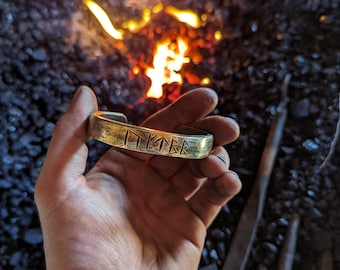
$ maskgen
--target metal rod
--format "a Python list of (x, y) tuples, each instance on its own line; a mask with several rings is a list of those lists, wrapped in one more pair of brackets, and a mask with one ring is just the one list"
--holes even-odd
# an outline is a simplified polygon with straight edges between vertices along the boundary
[(284, 243), (279, 260), (278, 265), (278, 270), (291, 270), (293, 265), (296, 244), (297, 242), (300, 219), (299, 215), (295, 214), (294, 214), (290, 223), (290, 225), (286, 234)]
[(286, 106), (288, 102), (288, 86), (292, 75), (286, 73), (281, 89), (281, 100), (278, 106), (276, 115), (274, 116), (262, 155), (256, 179), (251, 194), (243, 211), (233, 239), (224, 265), (222, 270), (228, 270), (233, 269), (242, 270), (245, 268), (252, 246), (253, 241), (255, 237), (260, 217), (261, 219), (265, 201), (267, 188), (269, 183), (284, 128), (287, 116), (287, 110)]

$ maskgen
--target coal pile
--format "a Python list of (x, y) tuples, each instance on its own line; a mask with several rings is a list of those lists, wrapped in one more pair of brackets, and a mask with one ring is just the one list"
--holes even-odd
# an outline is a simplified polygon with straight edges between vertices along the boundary
[[(232, 159), (232, 168), (238, 172), (243, 182), (243, 190), (234, 200), (224, 207), (217, 219), (209, 230), (200, 266), (201, 270), (222, 269), (237, 225), (244, 206), (252, 188), (267, 135), (280, 100), (282, 82), (286, 74), (290, 73), (288, 116), (268, 192), (264, 211), (247, 265), (247, 269), (276, 269), (290, 220), (296, 212), (301, 218), (293, 269), (312, 269), (325, 250), (330, 250), (334, 267), (340, 267), (340, 248), (339, 143), (332, 147), (339, 117), (340, 64), (340, 1), (240, 1), (238, 5), (230, 1), (205, 1), (215, 9), (214, 14), (221, 17), (225, 26), (225, 35), (214, 51), (214, 57), (200, 64), (201, 70), (210, 70), (211, 86), (218, 93), (220, 101), (215, 113), (232, 117), (240, 123), (241, 135), (238, 141), (227, 147)], [(110, 41), (102, 31), (89, 32), (90, 37), (85, 42), (70, 25), (76, 21), (75, 16), (82, 6), (82, 1), (48, 1), (0, 0), (0, 103), (1, 107), (0, 124), (1, 163), (0, 178), (0, 269), (44, 269), (43, 241), (36, 209), (33, 198), (34, 185), (44, 158), (55, 123), (66, 109), (78, 85), (87, 85), (93, 88), (97, 94), (100, 108), (124, 112), (132, 122), (138, 123), (151, 113), (164, 105), (152, 100), (133, 106), (144, 94), (145, 82), (141, 80), (128, 80), (130, 65), (125, 55), (113, 47)], [(105, 149), (97, 143), (90, 142), (90, 165)], [(335, 151), (326, 166), (320, 167), (331, 148)], [(89, 15), (84, 27), (93, 28), (95, 24)], [(182, 92), (190, 90), (193, 86), (185, 83)], [(95, 53), (90, 50), (94, 45), (99, 47)], [(192, 5), (196, 1), (185, 1)]]

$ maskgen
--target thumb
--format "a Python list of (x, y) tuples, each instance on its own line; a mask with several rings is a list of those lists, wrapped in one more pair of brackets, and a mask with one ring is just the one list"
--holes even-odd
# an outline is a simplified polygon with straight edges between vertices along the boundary
[(36, 185), (36, 193), (42, 193), (48, 196), (49, 191), (57, 197), (67, 190), (79, 176), (83, 174), (85, 170), (88, 153), (86, 143), (89, 138), (87, 131), (87, 126), (89, 117), (97, 108), (97, 103), (95, 95), (90, 88), (83, 86), (77, 90), (69, 108), (56, 124), (43, 166)]

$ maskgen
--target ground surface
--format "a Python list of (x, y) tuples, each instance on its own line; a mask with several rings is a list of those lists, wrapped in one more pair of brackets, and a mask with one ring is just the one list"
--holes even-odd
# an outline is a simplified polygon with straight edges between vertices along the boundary
[[(254, 183), (263, 147), (280, 98), (280, 90), (284, 77), (288, 72), (292, 76), (289, 86), (288, 117), (277, 159), (269, 187), (264, 211), (246, 269), (275, 269), (292, 213), (298, 213), (301, 219), (294, 265), (294, 269), (314, 269), (315, 259), (325, 250), (331, 250), (335, 266), (340, 260), (339, 225), (339, 143), (327, 167), (321, 170), (320, 165), (327, 156), (334, 138), (339, 115), (338, 111), (340, 82), (340, 1), (334, 1), (323, 1), (266, 1), (253, 1), (232, 6), (228, 1), (203, 1), (214, 7), (214, 17), (222, 20), (224, 35), (222, 40), (215, 48), (208, 61), (203, 61), (197, 69), (212, 78), (211, 86), (218, 93), (220, 100), (216, 113), (235, 118), (241, 125), (241, 135), (239, 140), (228, 147), (232, 160), (232, 168), (240, 174), (243, 182), (243, 191), (230, 204), (226, 205), (209, 231), (200, 266), (205, 269), (221, 269), (243, 208)], [(93, 87), (98, 95), (101, 109), (122, 110), (136, 123), (161, 105), (149, 100), (143, 104), (126, 107), (143, 96), (144, 83), (137, 80), (128, 81), (129, 62), (124, 55), (112, 48), (109, 54), (102, 54), (111, 46), (109, 41), (96, 43), (108, 38), (104, 33), (88, 33), (97, 41), (85, 41), (69, 27), (76, 24), (75, 13), (79, 12), (80, 1), (48, 1), (0, 0), (0, 104), (1, 108), (0, 123), (1, 164), (0, 175), (0, 269), (44, 269), (41, 233), (37, 214), (33, 199), (34, 184), (40, 169), (55, 122), (65, 110), (77, 86), (84, 84)], [(92, 163), (103, 149), (92, 142), (90, 155)], [(101, 47), (91, 54), (91, 42)], [(184, 92), (193, 87), (187, 83), (183, 87)], [(84, 27), (90, 28), (94, 22), (86, 22)], [(190, 6), (196, 1), (186, 1)]]

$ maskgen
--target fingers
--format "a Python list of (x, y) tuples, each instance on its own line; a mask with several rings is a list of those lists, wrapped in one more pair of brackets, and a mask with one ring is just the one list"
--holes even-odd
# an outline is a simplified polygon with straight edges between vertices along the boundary
[(84, 173), (87, 157), (87, 152), (86, 141), (88, 140), (87, 129), (87, 121), (89, 117), (97, 108), (97, 103), (96, 98), (92, 90), (87, 87), (80, 87), (76, 93), (69, 108), (57, 123), (54, 130), (45, 161), (40, 175), (38, 181), (38, 189), (40, 185), (49, 186), (48, 190), (59, 184), (66, 184), (62, 181), (67, 181), (71, 178), (74, 178)]
[[(219, 146), (224, 145), (230, 143), (238, 138), (239, 134), (239, 127), (237, 123), (233, 119), (220, 116), (208, 116), (193, 123), (192, 126), (198, 129), (204, 130), (209, 133), (213, 134), (214, 138), (214, 145)], [(155, 168), (162, 176), (167, 177), (171, 176), (181, 168), (184, 164), (183, 160), (179, 159), (174, 159), (156, 156), (150, 160), (149, 164)], [(172, 165), (173, 166), (169, 167), (169, 162), (171, 161)]]
[(171, 182), (174, 189), (182, 196), (187, 199), (199, 188), (204, 181), (208, 178), (212, 179), (218, 177), (224, 173), (228, 171), (229, 165), (229, 157), (226, 151), (223, 147), (219, 146), (220, 147), (215, 147), (211, 154), (206, 158), (202, 160), (189, 162), (188, 166), (185, 166), (179, 171), (171, 177)]
[(237, 174), (231, 171), (227, 171), (217, 178), (208, 180), (193, 196), (189, 201), (189, 204), (194, 212), (198, 215), (207, 228), (217, 215), (223, 205), (228, 202), (231, 198), (239, 192), (241, 188), (241, 183)]
[(168, 131), (174, 131), (177, 126), (189, 124), (198, 120), (202, 118), (211, 113), (217, 104), (217, 97), (216, 93), (212, 90), (207, 88), (198, 88), (187, 93), (183, 95), (176, 101), (150, 117), (142, 124), (150, 128)]
[(197, 129), (204, 130), (214, 135), (214, 145), (225, 145), (234, 141), (239, 137), (240, 131), (239, 126), (236, 121), (231, 118), (220, 116), (215, 115), (213, 116), (209, 116), (199, 120), (193, 123), (192, 126)]

